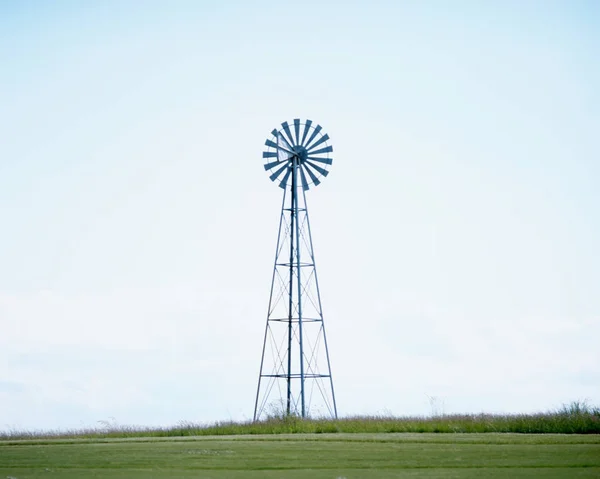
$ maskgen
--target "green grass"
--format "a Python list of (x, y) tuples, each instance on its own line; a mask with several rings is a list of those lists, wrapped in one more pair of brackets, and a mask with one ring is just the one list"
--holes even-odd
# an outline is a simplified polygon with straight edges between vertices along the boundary
[(106, 423), (101, 427), (84, 430), (68, 431), (12, 431), (0, 432), (0, 439), (18, 439), (48, 437), (61, 438), (76, 437), (101, 438), (197, 436), (306, 433), (486, 433), (490, 432), (503, 433), (584, 434), (600, 434), (600, 408), (587, 406), (585, 403), (575, 402), (556, 411), (534, 414), (498, 415), (483, 414), (477, 415), (444, 415), (432, 417), (388, 417), (384, 416), (364, 417), (352, 417), (335, 420), (317, 419), (302, 419), (295, 416), (275, 416), (261, 422), (221, 422), (207, 425), (191, 423), (182, 423), (174, 427), (159, 428), (113, 425)]
[(275, 435), (150, 438), (83, 438), (12, 440), (0, 441), (0, 478), (32, 479), (43, 478), (71, 479), (88, 477), (114, 479), (135, 478), (326, 478), (330, 479), (415, 477), (448, 478), (517, 478), (521, 477), (550, 478), (585, 478), (600, 477), (600, 435), (454, 434), (324, 434), (287, 434)]

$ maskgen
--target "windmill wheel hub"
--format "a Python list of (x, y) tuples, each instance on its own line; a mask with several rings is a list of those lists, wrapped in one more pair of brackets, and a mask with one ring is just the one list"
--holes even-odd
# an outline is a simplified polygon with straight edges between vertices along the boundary
[(297, 158), (302, 162), (306, 160), (308, 155), (306, 148), (302, 146), (298, 145), (293, 147), (293, 150)]

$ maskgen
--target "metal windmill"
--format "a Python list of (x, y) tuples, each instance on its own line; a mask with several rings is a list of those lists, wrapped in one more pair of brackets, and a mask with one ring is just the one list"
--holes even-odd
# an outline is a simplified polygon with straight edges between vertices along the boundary
[(284, 190), (270, 296), (254, 412), (254, 421), (271, 413), (281, 413), (303, 416), (328, 416), (337, 418), (337, 411), (313, 248), (306, 198), (306, 191), (312, 186), (317, 186), (328, 174), (333, 148), (328, 144), (329, 136), (323, 133), (320, 125), (314, 125), (311, 120), (302, 121), (295, 119), (292, 126), (285, 121), (280, 129), (274, 129), (265, 144), (268, 148), (263, 153), (265, 170), (271, 173), (270, 178)]

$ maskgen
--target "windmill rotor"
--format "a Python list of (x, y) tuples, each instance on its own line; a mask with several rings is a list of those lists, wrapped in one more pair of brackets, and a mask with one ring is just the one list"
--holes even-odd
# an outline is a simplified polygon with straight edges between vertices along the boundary
[(333, 148), (328, 142), (330, 138), (328, 134), (324, 134), (320, 125), (314, 126), (311, 120), (302, 121), (294, 118), (292, 126), (286, 121), (281, 124), (281, 129), (274, 129), (271, 133), (271, 137), (266, 140), (265, 144), (268, 148), (263, 153), (263, 157), (266, 161), (264, 167), (266, 171), (270, 173), (270, 179), (284, 189), (291, 185), (290, 179), (294, 167), (298, 169), (300, 180), (303, 190), (307, 190), (312, 186), (320, 185), (323, 177), (327, 176), (333, 161), (331, 155)]

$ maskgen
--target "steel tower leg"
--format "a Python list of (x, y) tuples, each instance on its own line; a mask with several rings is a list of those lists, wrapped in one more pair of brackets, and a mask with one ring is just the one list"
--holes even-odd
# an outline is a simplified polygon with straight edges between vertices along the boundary
[[(333, 378), (331, 372), (331, 368), (328, 344), (324, 324), (322, 321), (322, 328), (323, 338), (327, 363), (327, 369), (329, 373), (329, 380), (330, 384), (333, 407), (334, 418), (338, 419), (337, 407), (333, 382)], [(316, 264), (314, 256), (314, 252), (312, 240), (312, 236), (306, 200), (306, 192), (303, 191), (304, 202), (306, 214), (306, 222), (310, 247), (312, 264)], [(316, 266), (314, 267), (314, 274), (316, 289), (318, 303), (321, 314), (321, 320), (322, 318), (322, 307), (320, 291)]]
[[(261, 388), (261, 382), (268, 336), (269, 328), (269, 321), (266, 322), (261, 358), (260, 369), (258, 380), (257, 392), (255, 402), (254, 412), (253, 416), (255, 421), (257, 418), (257, 411), (259, 399), (259, 395)], [(276, 257), (277, 259), (281, 238), (281, 234), (284, 218), (286, 195), (287, 190), (284, 190), (282, 204), (282, 209), (280, 217), (276, 251)], [(271, 311), (272, 301), (277, 269), (277, 265), (275, 264), (272, 277), (268, 311)]]
[[(294, 159), (293, 166), (293, 172), (294, 178), (292, 183), (292, 187), (294, 194), (294, 209), (293, 213), (295, 230), (296, 252), (297, 295), (297, 308), (298, 318), (299, 340), (300, 383), (301, 405), (301, 414), (303, 418), (306, 417), (305, 398), (305, 392), (304, 387), (305, 383), (304, 364), (303, 333), (302, 302), (302, 289), (301, 266), (301, 246), (299, 241), (300, 237), (299, 230), (299, 224), (298, 220), (299, 216), (297, 179), (298, 173), (298, 164), (296, 159)], [(290, 289), (290, 298), (293, 292)]]

